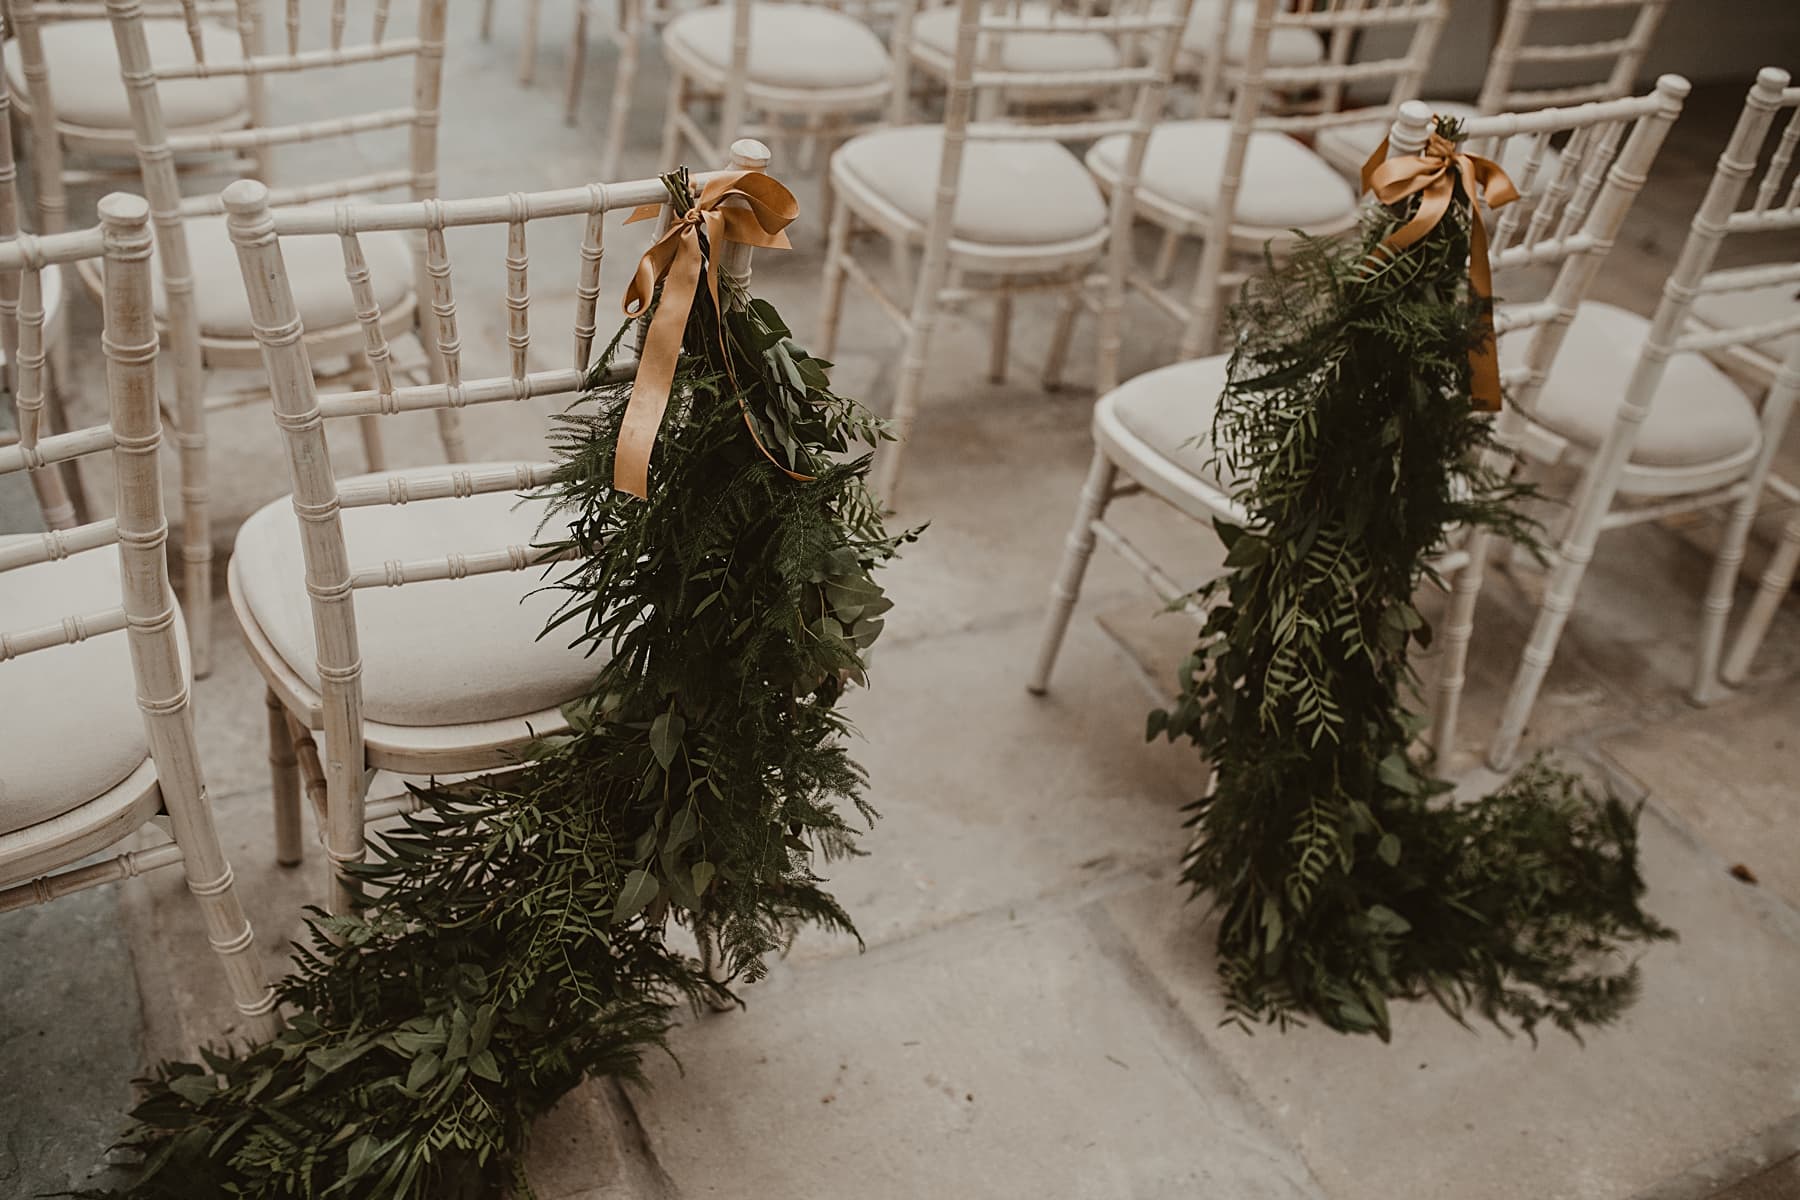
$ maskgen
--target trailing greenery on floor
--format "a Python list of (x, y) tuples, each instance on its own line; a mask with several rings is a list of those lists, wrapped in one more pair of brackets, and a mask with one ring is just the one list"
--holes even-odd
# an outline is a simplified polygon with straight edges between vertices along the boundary
[(1519, 491), (1496, 469), (1491, 420), (1471, 406), (1469, 353), (1485, 337), (1484, 301), (1470, 295), (1468, 205), (1459, 180), (1450, 213), (1416, 244), (1395, 255), (1379, 248), (1401, 219), (1377, 207), (1359, 238), (1303, 241), (1292, 261), (1249, 284), (1233, 319), (1239, 335), (1213, 431), (1216, 465), (1249, 518), (1241, 528), (1220, 522), (1229, 571), (1198, 596), (1211, 608), (1172, 709), (1151, 714), (1148, 735), (1192, 739), (1215, 774), (1208, 793), (1190, 806), (1193, 835), (1183, 880), (1216, 904), (1221, 971), (1234, 1020), (1281, 1022), (1309, 1015), (1338, 1030), (1390, 1035), (1389, 998), (1432, 996), (1460, 1020), (1470, 1013), (1530, 1032), (1543, 1021), (1570, 1032), (1614, 1019), (1636, 995), (1639, 971), (1617, 953), (1624, 944), (1673, 936), (1642, 909), (1634, 813), (1540, 761), (1491, 795), (1462, 805), (1408, 748), (1424, 721), (1408, 707), (1418, 691), (1407, 653), (1432, 633), (1412, 602), (1450, 528), (1486, 527), (1519, 541), (1533, 533), (1513, 512)]
[[(739, 296), (721, 334), (711, 299), (694, 301), (645, 501), (614, 491), (614, 449), (630, 385), (596, 385), (561, 422), (550, 531), (576, 556), (554, 579), (564, 601), (547, 634), (589, 649), (600, 667), (588, 695), (568, 709), (571, 729), (535, 747), (529, 764), (494, 779), (417, 790), (422, 809), (379, 839), (359, 876), (369, 901), (353, 916), (314, 919), (312, 940), (278, 990), (291, 1015), (287, 1030), (269, 1045), (164, 1066), (147, 1082), (126, 1144), (141, 1157), (123, 1194), (139, 1198), (256, 1197), (470, 1198), (530, 1194), (520, 1166), (532, 1120), (585, 1077), (637, 1078), (642, 1053), (661, 1044), (678, 1003), (730, 1002), (733, 982), (755, 979), (802, 922), (854, 933), (814, 864), (856, 852), (858, 825), (875, 817), (860, 797), (864, 775), (846, 752), (841, 696), (862, 674), (889, 604), (872, 575), (906, 538), (889, 536), (863, 480), (880, 424), (857, 404), (830, 392), (826, 363), (804, 353), (768, 303)], [(665, 940), (672, 920), (720, 947), (719, 981)], [(795, 473), (814, 478), (796, 482), (765, 457), (746, 419)], [(679, 208), (690, 202), (683, 176), (668, 179)]]

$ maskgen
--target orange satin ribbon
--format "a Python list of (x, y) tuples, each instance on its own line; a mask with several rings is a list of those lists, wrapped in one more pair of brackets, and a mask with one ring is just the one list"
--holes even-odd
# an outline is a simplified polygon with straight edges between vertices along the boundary
[[(720, 318), (721, 347), (729, 370), (719, 289), (720, 259), (727, 240), (762, 248), (791, 248), (783, 229), (799, 215), (796, 199), (782, 184), (759, 172), (741, 171), (713, 175), (694, 202), (643, 255), (622, 303), (626, 317), (640, 317), (650, 304), (659, 281), (664, 288), (644, 343), (616, 447), (614, 487), (640, 498), (647, 497), (649, 459), (663, 421), (690, 311), (701, 282), (703, 260), (707, 287)], [(657, 218), (664, 205), (652, 204), (637, 207), (625, 223)], [(775, 461), (758, 437), (745, 408), (745, 421), (762, 452)], [(707, 250), (701, 250), (699, 232), (705, 232)], [(745, 204), (720, 207), (733, 197)]]
[[(1520, 198), (1516, 186), (1497, 163), (1483, 157), (1459, 153), (1454, 143), (1434, 131), (1421, 154), (1388, 158), (1389, 141), (1385, 138), (1362, 168), (1362, 187), (1384, 205), (1394, 205), (1417, 193), (1421, 199), (1412, 218), (1382, 242), (1383, 249), (1398, 253), (1421, 239), (1442, 220), (1453, 202), (1455, 177), (1460, 176), (1470, 207), (1470, 283), (1472, 292), (1486, 302), (1493, 298), (1485, 223), (1473, 204), (1483, 197), (1490, 208), (1499, 208)], [(1470, 352), (1472, 400), (1484, 411), (1495, 412), (1501, 408), (1501, 391), (1496, 344), (1490, 308), (1483, 315), (1484, 330), (1481, 342)]]

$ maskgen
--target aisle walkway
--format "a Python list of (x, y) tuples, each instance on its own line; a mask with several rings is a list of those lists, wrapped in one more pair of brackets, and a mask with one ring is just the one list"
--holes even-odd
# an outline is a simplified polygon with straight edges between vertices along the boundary
[[(865, 842), (870, 855), (829, 872), (868, 945), (807, 934), (735, 1013), (688, 1021), (643, 1090), (589, 1085), (544, 1123), (530, 1170), (541, 1200), (885, 1200), (919, 1196), (1214, 1200), (1769, 1200), (1800, 1193), (1800, 819), (1800, 605), (1787, 605), (1752, 687), (1706, 711), (1681, 699), (1710, 530), (1645, 528), (1605, 541), (1541, 704), (1532, 737), (1648, 799), (1642, 822), (1652, 910), (1683, 935), (1645, 957), (1645, 999), (1620, 1026), (1578, 1045), (1552, 1034), (1541, 1045), (1457, 1027), (1432, 1005), (1399, 1006), (1393, 1045), (1312, 1030), (1250, 1036), (1222, 1027), (1206, 915), (1175, 887), (1182, 807), (1204, 780), (1195, 754), (1141, 741), (1147, 699), (1124, 652), (1167, 680), (1190, 634), (1102, 552), (1050, 696), (1036, 700), (1022, 689), (1046, 585), (1087, 460), (1091, 395), (1038, 391), (1048, 311), (1022, 304), (1010, 382), (988, 385), (980, 329), (952, 329), (940, 347), (898, 520), (932, 525), (887, 581), (898, 604), (854, 712), (881, 822)], [(131, 1065), (231, 1031), (208, 1022), (225, 1007), (177, 875), (164, 875), (0, 922), (0, 1193), (23, 1196), (81, 1181), (102, 1159)], [(446, 99), (444, 185), (447, 195), (582, 183), (594, 161), (612, 49), (595, 39), (586, 125), (565, 129), (555, 79), (567, 46), (548, 44), (536, 91), (513, 83), (516, 30), (503, 19), (497, 45), (474, 40), (474, 4), (456, 4)], [(264, 948), (275, 958), (317, 876), (271, 865), (260, 683), (230, 633), (196, 697), (213, 798)], [(1703, 92), (1609, 270), (1607, 297), (1642, 308), (1671, 257), (1737, 97)], [(280, 493), (284, 470), (268, 415), (247, 410), (218, 423), (217, 487), (237, 517)], [(1531, 618), (1527, 598), (1500, 574), (1484, 597), (1467, 729), (1481, 737)], [(811, 327), (823, 236), (814, 185), (777, 160), (805, 207), (792, 253), (758, 257), (756, 284), (803, 334)], [(869, 305), (852, 302), (840, 356), (839, 390), (884, 404), (898, 347)], [(489, 277), (458, 279), (467, 355), (497, 359), (504, 349), (499, 259)], [(1125, 516), (1144, 540), (1203, 579), (1218, 558), (1206, 535), (1147, 502)], [(496, 458), (529, 449), (539, 413), (518, 408), (472, 415), (471, 442)], [(629, 171), (646, 171), (663, 83), (648, 53)], [(603, 295), (620, 292), (644, 235), (614, 230)], [(389, 438), (396, 463), (431, 461), (430, 425), (400, 423)], [(1126, 368), (1162, 361), (1173, 334), (1146, 316)], [(26, 528), (24, 508), (0, 493), (0, 532)], [(558, 264), (533, 262), (534, 290), (556, 287)]]

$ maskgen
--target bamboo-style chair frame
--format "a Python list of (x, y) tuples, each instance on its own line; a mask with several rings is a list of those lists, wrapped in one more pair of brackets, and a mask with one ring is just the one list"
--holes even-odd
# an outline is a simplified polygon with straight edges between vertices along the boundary
[[(1691, 466), (1671, 467), (1633, 463), (1632, 452), (1653, 403), (1695, 403), (1685, 396), (1656, 397), (1670, 358), (1683, 354), (1721, 355), (1800, 332), (1800, 312), (1762, 324), (1705, 328), (1690, 320), (1695, 299), (1781, 284), (1800, 284), (1800, 265), (1788, 260), (1714, 270), (1718, 250), (1728, 236), (1800, 229), (1800, 176), (1789, 179), (1800, 138), (1800, 92), (1783, 69), (1765, 68), (1754, 83), (1645, 334), (1645, 340), (1611, 427), (1599, 447), (1573, 445), (1530, 423), (1528, 410), (1520, 417), (1535, 457), (1578, 464), (1584, 475), (1552, 562), (1547, 586), (1489, 753), (1495, 766), (1509, 763), (1522, 736), (1600, 533), (1726, 503), (1730, 508), (1706, 592), (1690, 695), (1701, 703), (1713, 697), (1734, 592), (1749, 533), (1765, 492), (1791, 504), (1800, 501), (1800, 490), (1771, 474), (1772, 464), (1800, 390), (1800, 344), (1771, 375), (1769, 389), (1761, 404), (1759, 438), (1748, 451)], [(1726, 675), (1738, 681), (1792, 574), (1783, 577), (1783, 554), (1776, 555)], [(1790, 116), (1747, 205), (1743, 203), (1775, 115), (1787, 109)], [(1621, 494), (1642, 502), (1616, 505)]]
[[(1284, 0), (1258, 0), (1245, 59), (1240, 65), (1214, 61), (1208, 73), (1222, 78), (1232, 97), (1230, 136), (1210, 213), (1190, 208), (1139, 188), (1135, 204), (1139, 216), (1163, 232), (1157, 260), (1147, 272), (1139, 269), (1129, 254), (1110, 260), (1122, 276), (1108, 281), (1098, 294), (1137, 291), (1158, 311), (1181, 325), (1178, 361), (1212, 354), (1225, 299), (1261, 264), (1264, 251), (1280, 259), (1293, 244), (1293, 229), (1248, 224), (1237, 216), (1252, 136), (1271, 132), (1305, 139), (1358, 118), (1325, 106), (1285, 106), (1280, 112), (1268, 111), (1271, 92), (1319, 89), (1327, 94), (1350, 83), (1388, 82), (1396, 99), (1414, 94), (1448, 18), (1449, 0), (1334, 0), (1327, 10), (1284, 12)], [(1282, 30), (1306, 30), (1329, 38), (1333, 51), (1317, 64), (1276, 66), (1269, 62), (1270, 41)], [(1351, 63), (1342, 51), (1360, 33), (1410, 28), (1405, 51), (1395, 57)], [(1045, 372), (1046, 387), (1061, 388), (1067, 350), (1082, 297), (1073, 298), (1060, 315)], [(1102, 336), (1097, 347), (1097, 390), (1104, 394), (1119, 383), (1120, 341)], [(1182, 243), (1201, 238), (1197, 272), (1183, 295), (1167, 286)], [(1310, 236), (1333, 236), (1356, 226), (1354, 205), (1341, 218), (1301, 229)], [(1121, 183), (1096, 152), (1089, 152), (1087, 163), (1104, 188), (1117, 189)], [(1234, 4), (1221, 3), (1217, 45), (1229, 34)]]
[[(67, 227), (69, 188), (132, 179), (138, 172), (127, 164), (135, 160), (136, 143), (130, 128), (100, 129), (71, 123), (54, 103), (58, 81), (52, 78), (42, 41), (44, 25), (76, 22), (94, 25), (96, 33), (103, 34), (109, 6), (100, 0), (4, 0), (9, 28), (19, 47), (25, 90), (17, 99), (18, 112), (29, 131), (38, 229), (54, 233)], [(144, 20), (182, 20), (192, 45), (199, 46), (204, 23), (229, 25), (237, 34), (243, 58), (260, 53), (262, 35), (259, 11), (254, 5), (241, 10), (232, 0), (137, 0)], [(260, 174), (263, 163), (254, 148), (217, 149), (203, 140), (170, 145), (176, 169), (221, 167), (221, 154), (234, 155), (238, 169)], [(240, 131), (259, 125), (263, 93), (257, 82), (247, 79), (245, 108), (222, 119), (181, 127), (176, 131), (186, 139)], [(78, 157), (87, 165), (71, 168), (69, 157)]]
[[(420, 0), (413, 35), (389, 37), (390, 0), (376, 0), (369, 15), (367, 41), (348, 41), (348, 0), (330, 0), (328, 44), (304, 46), (301, 0), (285, 0), (282, 48), (264, 51), (258, 0), (233, 0), (247, 51), (238, 62), (208, 62), (201, 36), (202, 0), (179, 0), (194, 56), (191, 62), (155, 65), (148, 54), (143, 0), (105, 0), (134, 117), (133, 138), (145, 193), (151, 202), (166, 300), (163, 334), (174, 364), (174, 398), (171, 415), (181, 468), (183, 592), (197, 674), (206, 675), (211, 665), (212, 526), (206, 412), (264, 398), (260, 393), (207, 395), (206, 372), (215, 369), (255, 369), (262, 359), (254, 339), (201, 334), (186, 221), (222, 212), (218, 194), (184, 196), (175, 160), (197, 153), (250, 155), (266, 168), (266, 157), (279, 147), (340, 139), (387, 130), (405, 130), (409, 153), (404, 167), (274, 189), (272, 203), (298, 206), (333, 198), (403, 189), (416, 199), (437, 193), (439, 122), (447, 0)], [(263, 121), (248, 128), (206, 133), (172, 132), (164, 122), (159, 83), (229, 74), (247, 79), (258, 114), (266, 110), (268, 80), (285, 75), (351, 69), (386, 70), (411, 62), (412, 98), (407, 106), (281, 124)], [(409, 299), (384, 315), (388, 337), (412, 332), (423, 351), (423, 369), (441, 379), (441, 363), (423, 335), (417, 297), (432, 290), (432, 264), (417, 244)], [(309, 347), (318, 359), (343, 358), (358, 372), (370, 374), (362, 325), (352, 323), (309, 331)], [(449, 459), (465, 457), (455, 412), (440, 413), (439, 434)], [(376, 422), (362, 425), (365, 452), (373, 470), (385, 461)], [(40, 0), (10, 0), (16, 11), (51, 8)]]
[[(319, 687), (307, 683), (281, 657), (245, 602), (234, 556), (229, 582), (232, 605), (268, 690), (278, 860), (291, 866), (301, 859), (299, 780), (314, 810), (333, 869), (328, 904), (338, 912), (350, 894), (337, 868), (364, 858), (364, 823), (408, 808), (409, 797), (369, 802), (366, 792), (375, 769), (416, 776), (488, 771), (517, 765), (519, 752), (532, 741), (567, 727), (559, 708), (474, 724), (401, 727), (365, 719), (355, 591), (531, 569), (550, 561), (530, 544), (483, 548), (432, 560), (351, 563), (339, 513), (350, 507), (455, 502), (473, 495), (527, 491), (548, 482), (554, 464), (477, 466), (403, 478), (339, 478), (322, 432), (324, 421), (580, 394), (592, 377), (606, 214), (668, 200), (661, 181), (649, 179), (545, 192), (460, 200), (274, 208), (265, 185), (249, 180), (233, 183), (223, 195), (288, 456), (312, 610)], [(310, 363), (310, 344), (289, 285), (281, 244), (284, 238), (333, 233), (342, 239), (347, 287), (357, 296), (377, 378), (374, 389), (320, 394)], [(446, 377), (427, 385), (399, 386), (385, 371), (384, 322), (367, 285), (358, 239), (383, 229), (415, 231), (427, 238), (433, 263), (432, 322)], [(506, 228), (510, 370), (499, 376), (465, 379), (445, 229), (474, 226)], [(585, 216), (570, 367), (531, 370), (531, 300), (526, 231), (537, 221)], [(764, 169), (769, 153), (759, 142), (741, 141), (732, 147), (732, 169)], [(728, 245), (720, 267), (740, 279), (749, 277), (749, 246)], [(636, 362), (618, 362), (608, 377), (629, 378)]]
[[(7, 693), (7, 661), (123, 631), (128, 640), (149, 755), (125, 780), (57, 816), (0, 836), (0, 911), (13, 910), (180, 862), (203, 914), (209, 939), (224, 968), (236, 1007), (256, 1036), (269, 1037), (276, 1030), (275, 998), (255, 954), (253, 933), (234, 890), (233, 874), (218, 840), (195, 738), (189, 679), (165, 557), (166, 531), (159, 462), (161, 435), (156, 376), (157, 336), (152, 313), (150, 209), (142, 198), (116, 193), (100, 200), (98, 228), (37, 237), (26, 234), (0, 245), (0, 273), (22, 276), (23, 307), (29, 315), (41, 294), (43, 273), (55, 265), (102, 259), (104, 324), (101, 347), (107, 363), (108, 421), (0, 448), (0, 472), (37, 471), (87, 455), (111, 455), (116, 516), (0, 545), (0, 572), (24, 569), (116, 545), (120, 564), (120, 591), (96, 611), (69, 614), (53, 625), (0, 633), (0, 708), (43, 702), (38, 697)], [(169, 839), (82, 865), (84, 860), (134, 835), (149, 823), (157, 825)], [(34, 370), (28, 355), (20, 361), (23, 375)]]
[[(947, 92), (935, 200), (929, 222), (920, 223), (838, 171), (836, 156), (831, 169), (833, 201), (825, 262), (819, 344), (827, 357), (835, 346), (846, 279), (856, 282), (905, 335), (892, 417), (898, 440), (877, 457), (873, 488), (890, 504), (895, 498), (907, 437), (918, 415), (932, 336), (941, 314), (985, 295), (995, 298), (990, 378), (1004, 378), (1013, 296), (1038, 291), (1078, 291), (1102, 255), (1125, 253), (1133, 209), (1131, 199), (1150, 130), (1161, 111), (1191, 1), (1120, 0), (1101, 12), (1093, 3), (1032, 22), (1021, 15), (1022, 0), (959, 0), (955, 67)], [(965, 155), (986, 141), (1085, 141), (1117, 133), (1129, 136), (1121, 187), (1115, 190), (1106, 223), (1091, 235), (1049, 244), (989, 244), (953, 238), (953, 216)], [(1139, 53), (1115, 68), (1081, 72), (1030, 72), (1006, 68), (994, 52), (979, 54), (982, 41), (995, 48), (1007, 33), (1084, 36), (1100, 33), (1132, 41)], [(1071, 87), (1122, 96), (1119, 105), (1019, 120), (1009, 102), (1036, 94), (1066, 94)], [(895, 73), (890, 103), (903, 113), (915, 59), (909, 44), (917, 0), (907, 0), (897, 13), (891, 46)], [(889, 292), (851, 252), (850, 239), (860, 229), (872, 230), (890, 243), (900, 297)], [(1099, 301), (1102, 338), (1117, 338), (1123, 296), (1108, 294)], [(1105, 277), (1122, 278), (1122, 268)]]
[[(0, 272), (0, 354), (6, 393), (14, 402), (17, 432), (0, 432), (0, 446), (18, 444), (29, 446), (53, 429), (52, 413), (61, 414), (52, 394), (61, 370), (50, 369), (65, 335), (60, 313), (67, 293), (61, 265), (52, 263), (41, 273), (38, 293), (29, 312), (21, 309), (23, 279), (17, 272)], [(73, 460), (58, 466), (29, 470), (29, 476), (46, 529), (67, 530), (78, 523), (79, 478)], [(21, 234), (17, 163), (14, 151), (10, 82), (0, 70), (0, 243), (14, 240)]]
[[(1630, 95), (1670, 0), (1508, 0), (1480, 91), (1474, 100), (1473, 113), (1483, 115), (1614, 99)], [(1319, 139), (1316, 148), (1323, 158), (1354, 178), (1398, 103), (1417, 97), (1422, 74), (1404, 95), (1391, 95), (1386, 106), (1360, 108), (1360, 121)], [(1564, 18), (1572, 14), (1636, 9), (1624, 35), (1578, 44), (1560, 38), (1533, 41), (1533, 24), (1542, 35), (1541, 17)], [(1522, 67), (1567, 67), (1575, 64), (1592, 64), (1596, 78), (1580, 83), (1535, 86), (1516, 83)], [(1338, 110), (1345, 98), (1340, 84), (1321, 97), (1328, 110)], [(1333, 41), (1330, 52), (1334, 61), (1347, 61), (1354, 48)]]
[[(1529, 169), (1518, 181), (1524, 201), (1487, 217), (1495, 226), (1489, 257), (1495, 269), (1529, 264), (1558, 267), (1545, 300), (1501, 307), (1494, 318), (1498, 333), (1531, 331), (1525, 368), (1506, 374), (1510, 407), (1530, 406), (1558, 352), (1575, 309), (1587, 293), (1690, 87), (1681, 77), (1664, 76), (1647, 96), (1481, 118), (1468, 127), (1476, 152), (1493, 156), (1519, 138), (1527, 162), (1540, 167), (1553, 139), (1568, 139), (1548, 179)], [(1227, 491), (1185, 471), (1134, 435), (1119, 419), (1111, 392), (1095, 406), (1096, 450), (1065, 545), (1028, 688), (1039, 695), (1046, 691), (1095, 543), (1104, 542), (1140, 571), (1165, 602), (1179, 603), (1190, 593), (1104, 519), (1107, 506), (1117, 497), (1145, 491), (1197, 519), (1209, 514), (1240, 525), (1248, 518)], [(1439, 577), (1455, 577), (1441, 636), (1442, 657), (1434, 689), (1428, 744), (1442, 760), (1454, 749), (1476, 601), (1482, 584), (1487, 542), (1480, 530), (1471, 530), (1461, 549), (1451, 549), (1432, 565)], [(1418, 152), (1431, 130), (1432, 111), (1420, 101), (1404, 103), (1389, 135), (1391, 156)], [(1211, 403), (1196, 405), (1197, 435), (1206, 435)], [(1205, 614), (1190, 603), (1189, 612), (1201, 621)]]
[[(781, 145), (794, 130), (783, 125), (784, 118), (802, 121), (807, 142), (833, 148), (858, 126), (871, 124), (887, 108), (894, 78), (887, 74), (867, 84), (841, 87), (774, 86), (750, 77), (751, 36), (758, 0), (718, 0), (731, 14), (731, 57), (723, 67), (687, 50), (677, 39), (664, 36), (663, 51), (670, 75), (657, 167), (665, 170), (684, 160), (720, 161), (724, 147), (739, 136)], [(814, 7), (854, 17), (851, 8), (871, 9), (873, 5), (848, 3), (844, 0), (811, 0)], [(717, 109), (718, 132), (709, 132), (695, 110), (703, 103)]]

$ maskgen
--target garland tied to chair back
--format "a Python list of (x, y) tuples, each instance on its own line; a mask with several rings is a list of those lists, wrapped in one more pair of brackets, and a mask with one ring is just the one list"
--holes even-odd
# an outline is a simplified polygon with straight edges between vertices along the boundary
[(1232, 1020), (1281, 1022), (1309, 1014), (1335, 1029), (1390, 1036), (1389, 998), (1430, 995), (1461, 1021), (1468, 1012), (1530, 1032), (1544, 1020), (1570, 1032), (1613, 1019), (1636, 995), (1637, 966), (1617, 961), (1622, 944), (1673, 936), (1641, 908), (1635, 813), (1539, 760), (1489, 796), (1460, 805), (1408, 748), (1425, 721), (1407, 706), (1417, 693), (1408, 650), (1432, 637), (1413, 601), (1450, 529), (1480, 526), (1528, 543), (1535, 531), (1513, 511), (1522, 490), (1499, 468), (1486, 396), (1470, 394), (1493, 360), (1481, 218), (1473, 213), (1471, 187), (1504, 204), (1511, 182), (1467, 170), (1455, 123), (1441, 121), (1427, 153), (1374, 171), (1377, 196), (1399, 209), (1373, 208), (1361, 235), (1335, 241), (1302, 239), (1291, 261), (1248, 283), (1233, 316), (1239, 335), (1212, 433), (1216, 467), (1248, 517), (1242, 527), (1219, 522), (1228, 571), (1198, 595), (1210, 609), (1195, 650), (1181, 665), (1176, 705), (1150, 714), (1148, 736), (1192, 739), (1215, 774), (1207, 794), (1190, 806), (1193, 840), (1182, 876), (1195, 895), (1209, 894), (1220, 917), (1218, 949)]
[[(831, 392), (825, 363), (796, 346), (775, 309), (725, 277), (690, 298), (672, 293), (691, 273), (657, 287), (658, 305), (684, 312), (665, 362), (668, 410), (642, 500), (613, 484), (631, 384), (598, 383), (632, 321), (611, 342), (580, 405), (561, 417), (547, 551), (575, 551), (551, 584), (564, 599), (545, 636), (566, 638), (603, 662), (587, 695), (566, 708), (570, 729), (533, 747), (526, 764), (499, 776), (414, 790), (422, 809), (373, 841), (372, 860), (353, 871), (369, 899), (351, 916), (313, 915), (311, 940), (277, 989), (292, 1018), (272, 1043), (162, 1066), (145, 1085), (126, 1144), (139, 1158), (121, 1192), (132, 1197), (367, 1197), (441, 1200), (530, 1194), (520, 1162), (532, 1119), (588, 1076), (638, 1077), (640, 1055), (663, 1042), (676, 1004), (729, 1001), (732, 981), (755, 979), (802, 922), (855, 933), (812, 864), (856, 852), (857, 830), (843, 806), (872, 821), (837, 702), (863, 669), (889, 603), (871, 574), (913, 535), (890, 536), (863, 479), (882, 425), (862, 407)], [(688, 216), (721, 196), (695, 197), (682, 171), (665, 178), (694, 263), (716, 265), (722, 224)], [(724, 983), (664, 940), (671, 919), (687, 925), (720, 953)], [(794, 213), (786, 188), (758, 176), (757, 194), (780, 201)], [(775, 470), (762, 445), (781, 448)]]

